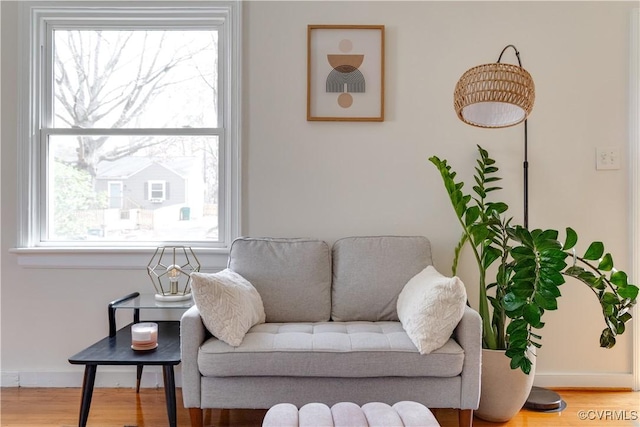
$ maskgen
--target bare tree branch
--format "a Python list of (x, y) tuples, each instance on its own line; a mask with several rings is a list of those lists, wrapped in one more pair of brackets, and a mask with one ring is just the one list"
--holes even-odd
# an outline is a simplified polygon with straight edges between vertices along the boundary
[[(90, 128), (97, 126), (111, 128), (123, 128), (139, 118), (156, 96), (170, 87), (198, 77), (198, 75), (188, 76), (172, 73), (175, 69), (209, 47), (205, 46), (194, 49), (186, 45), (179, 49), (174, 49), (167, 57), (166, 32), (161, 33), (159, 39), (153, 40), (149, 31), (119, 31), (117, 37), (112, 37), (111, 31), (92, 30), (66, 31), (65, 37), (61, 34), (55, 39), (61, 48), (67, 48), (64, 59), (55, 49), (55, 98), (61, 111), (56, 111), (56, 118), (69, 127)], [(166, 143), (165, 139), (149, 138), (130, 145), (105, 150), (109, 137), (90, 137), (78, 136), (76, 150), (77, 158), (76, 167), (86, 170), (95, 178), (98, 162), (116, 160), (153, 146)], [(140, 36), (141, 52), (136, 59), (124, 54), (134, 47), (135, 36)], [(122, 74), (131, 68), (135, 73), (128, 79)], [(199, 78), (205, 79), (205, 75), (198, 69)], [(208, 87), (215, 88), (207, 81)]]

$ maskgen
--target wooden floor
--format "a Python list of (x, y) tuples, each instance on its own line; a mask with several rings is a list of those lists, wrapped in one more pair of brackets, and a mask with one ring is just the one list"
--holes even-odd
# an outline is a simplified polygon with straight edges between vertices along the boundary
[[(573, 426), (580, 427), (623, 426), (640, 427), (640, 392), (565, 390), (557, 390), (567, 403), (567, 408), (561, 413), (541, 413), (523, 410), (508, 423), (496, 424), (474, 419), (474, 426), (537, 427), (554, 427)], [(1, 388), (0, 393), (0, 421), (2, 427), (62, 427), (77, 426), (81, 390), (77, 388)], [(109, 389), (94, 390), (88, 427), (161, 427), (168, 426), (164, 394), (163, 389), (142, 389), (138, 396), (133, 389)], [(259, 427), (267, 410), (215, 410), (206, 412), (205, 421), (206, 426)], [(457, 426), (457, 416), (455, 410), (434, 411), (442, 427)], [(182, 408), (180, 390), (178, 390), (178, 426), (190, 427), (188, 411)]]

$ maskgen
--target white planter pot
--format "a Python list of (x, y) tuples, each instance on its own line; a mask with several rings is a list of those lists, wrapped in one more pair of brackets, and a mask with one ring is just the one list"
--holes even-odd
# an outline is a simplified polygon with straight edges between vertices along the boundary
[(494, 422), (506, 422), (516, 415), (523, 406), (532, 388), (535, 375), (535, 356), (532, 357), (532, 367), (529, 375), (524, 374), (520, 369), (512, 370), (510, 366), (510, 359), (506, 357), (503, 350), (494, 350), (482, 349), (481, 392), (479, 407), (473, 414), (484, 420)]

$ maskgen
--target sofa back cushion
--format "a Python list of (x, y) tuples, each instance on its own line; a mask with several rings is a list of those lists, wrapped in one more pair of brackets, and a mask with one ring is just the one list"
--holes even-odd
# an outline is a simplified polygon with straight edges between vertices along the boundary
[(238, 238), (231, 245), (228, 267), (246, 279), (256, 288), (262, 299), (267, 322), (316, 322), (329, 320), (331, 308), (331, 253), (328, 244), (324, 241), (312, 239), (250, 238)]
[(333, 266), (333, 281), (331, 318), (336, 321), (397, 321), (397, 299), (405, 284), (414, 276), (432, 263), (430, 242), (427, 238), (419, 236), (383, 236), (379, 237), (351, 237), (337, 240), (332, 248)]

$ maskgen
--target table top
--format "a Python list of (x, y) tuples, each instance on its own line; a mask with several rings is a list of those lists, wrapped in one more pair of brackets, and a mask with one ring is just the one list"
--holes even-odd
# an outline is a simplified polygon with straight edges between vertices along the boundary
[(104, 338), (69, 358), (70, 364), (99, 365), (176, 365), (180, 363), (180, 325), (178, 321), (157, 321), (158, 325), (158, 348), (148, 351), (134, 351), (131, 347), (131, 323), (117, 331), (115, 336)]
[(169, 302), (167, 301), (159, 301), (155, 299), (155, 294), (150, 293), (148, 294), (141, 294), (133, 298), (113, 304), (113, 308), (120, 309), (187, 309), (193, 306), (194, 302), (192, 298), (182, 301)]

